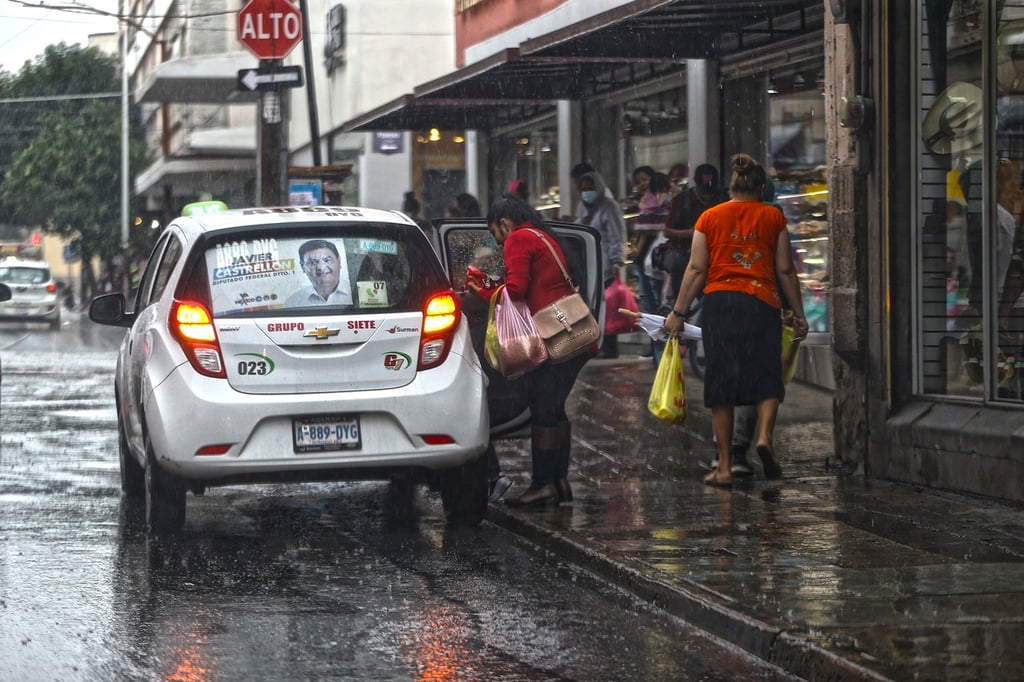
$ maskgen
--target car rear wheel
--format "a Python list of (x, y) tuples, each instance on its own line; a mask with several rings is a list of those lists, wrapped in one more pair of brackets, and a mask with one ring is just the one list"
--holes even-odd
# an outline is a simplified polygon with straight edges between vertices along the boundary
[(440, 490), (445, 517), (449, 525), (458, 526), (475, 526), (480, 524), (485, 517), (488, 503), (488, 493), (486, 463), (486, 457), (482, 454), (457, 467), (441, 472), (440, 479)]
[(126, 437), (122, 426), (119, 422), (118, 433), (119, 459), (122, 491), (126, 497), (135, 498), (142, 498), (145, 494), (146, 485), (145, 476), (145, 470), (134, 458), (130, 453)]
[(150, 535), (157, 535), (174, 532), (181, 529), (184, 524), (186, 505), (186, 489), (180, 481), (160, 468), (156, 461), (156, 457), (147, 434), (146, 439), (146, 465), (145, 472), (146, 522)]

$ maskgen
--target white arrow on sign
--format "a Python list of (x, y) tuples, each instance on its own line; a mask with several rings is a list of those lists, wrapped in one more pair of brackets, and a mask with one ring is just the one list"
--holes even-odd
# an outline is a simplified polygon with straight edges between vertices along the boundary
[(279, 85), (294, 87), (301, 83), (301, 72), (297, 70), (279, 71), (267, 73), (262, 73), (256, 70), (249, 70), (244, 73), (238, 81), (250, 91), (254, 91), (262, 86)]

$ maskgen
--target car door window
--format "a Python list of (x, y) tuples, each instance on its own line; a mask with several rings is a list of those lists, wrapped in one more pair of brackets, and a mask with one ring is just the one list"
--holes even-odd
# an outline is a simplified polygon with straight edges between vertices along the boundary
[(135, 292), (135, 312), (141, 311), (149, 302), (149, 294), (158, 269), (160, 257), (169, 239), (169, 234), (161, 237), (151, 252), (138, 286)]
[(493, 236), (487, 229), (459, 229), (446, 233), (446, 251), (448, 255), (449, 275), (452, 287), (457, 290), (464, 290), (467, 271), (471, 265), (490, 277), (501, 280), (505, 278), (505, 268), (501, 251)]
[(171, 235), (160, 261), (156, 274), (152, 290), (149, 297), (149, 303), (159, 300), (183, 252), (182, 245), (180, 241), (175, 235)]

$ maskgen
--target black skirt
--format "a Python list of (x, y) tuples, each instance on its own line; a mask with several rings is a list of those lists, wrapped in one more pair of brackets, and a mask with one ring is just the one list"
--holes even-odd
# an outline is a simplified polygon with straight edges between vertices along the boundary
[(771, 306), (752, 295), (736, 292), (714, 292), (704, 296), (701, 319), (706, 366), (704, 389), (704, 403), (706, 407), (753, 405), (772, 398), (784, 399), (785, 391), (782, 379), (781, 356), (781, 323), (780, 310)]

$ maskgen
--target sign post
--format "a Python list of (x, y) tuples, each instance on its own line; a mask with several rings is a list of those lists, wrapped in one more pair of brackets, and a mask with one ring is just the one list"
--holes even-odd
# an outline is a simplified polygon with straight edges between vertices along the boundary
[(257, 177), (260, 206), (286, 205), (287, 191), (286, 178), (287, 160), (287, 100), (281, 97), (280, 88), (301, 85), (301, 73), (296, 80), (294, 70), (283, 66), (281, 62), (303, 38), (303, 24), (301, 11), (289, 0), (249, 0), (237, 14), (237, 37), (261, 62), (260, 69), (252, 73), (239, 72), (239, 85), (251, 91), (258, 90), (262, 92), (258, 147), (259, 162)]

